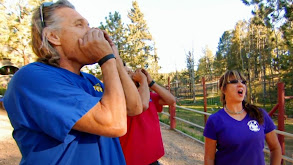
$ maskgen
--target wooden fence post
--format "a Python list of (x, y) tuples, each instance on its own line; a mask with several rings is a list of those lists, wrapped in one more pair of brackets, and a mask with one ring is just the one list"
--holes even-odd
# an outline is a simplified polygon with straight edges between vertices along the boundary
[[(278, 130), (283, 131), (285, 131), (284, 122), (284, 118), (285, 114), (284, 112), (285, 96), (284, 83), (280, 82), (278, 84), (278, 107), (279, 111), (278, 116)], [(282, 155), (286, 154), (285, 153), (285, 148), (284, 135), (278, 134), (278, 139), (282, 149)]]
[(176, 128), (176, 118), (175, 120), (176, 112), (176, 107), (174, 106), (169, 106), (170, 120), (170, 129), (172, 129), (172, 130)]
[[(206, 78), (202, 77), (203, 92), (204, 102), (204, 112), (207, 112), (207, 95), (206, 88), (205, 79)], [(204, 124), (206, 124), (207, 120), (207, 115), (204, 115)]]
[[(176, 127), (176, 118), (175, 120), (176, 112), (176, 106), (172, 106), (174, 105), (170, 106), (169, 107), (170, 120), (169, 118), (170, 122), (170, 129), (175, 129)], [(170, 77), (168, 77), (168, 87), (169, 93), (171, 89), (170, 82)]]

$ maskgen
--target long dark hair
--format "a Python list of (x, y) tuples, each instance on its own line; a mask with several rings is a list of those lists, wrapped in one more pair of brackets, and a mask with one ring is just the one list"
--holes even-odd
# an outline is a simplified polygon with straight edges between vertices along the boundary
[[(226, 104), (226, 101), (224, 92), (222, 91), (225, 91), (228, 83), (229, 80), (230, 82), (230, 79), (244, 80), (246, 81), (245, 77), (238, 71), (236, 70), (228, 70), (220, 77), (219, 82), (219, 88), (221, 92), (221, 94), (220, 98), (222, 103), (223, 103), (223, 108)], [(260, 108), (243, 100), (242, 103), (242, 105), (245, 110), (251, 118), (255, 119), (259, 124), (263, 124), (264, 122), (264, 116)]]

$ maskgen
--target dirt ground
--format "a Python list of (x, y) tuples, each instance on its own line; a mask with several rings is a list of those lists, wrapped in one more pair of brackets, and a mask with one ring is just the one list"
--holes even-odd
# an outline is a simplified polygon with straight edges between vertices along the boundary
[(164, 165), (200, 165), (204, 164), (204, 146), (201, 144), (190, 138), (171, 130), (166, 126), (161, 124), (161, 129), (163, 140), (165, 151), (165, 155), (158, 161)]
[[(204, 154), (204, 149), (202, 145), (193, 140), (174, 131), (169, 130), (167, 126), (161, 124), (161, 128), (163, 139), (165, 150), (165, 155), (159, 160), (161, 164), (166, 165), (199, 165), (203, 164)], [(12, 136), (12, 128), (7, 115), (6, 111), (0, 108), (0, 165), (16, 165), (20, 163), (21, 155), (15, 142)]]
[(21, 155), (17, 146), (16, 143), (12, 137), (12, 127), (8, 118), (7, 115), (6, 111), (0, 108), (0, 165), (15, 165), (19, 164), (21, 157)]

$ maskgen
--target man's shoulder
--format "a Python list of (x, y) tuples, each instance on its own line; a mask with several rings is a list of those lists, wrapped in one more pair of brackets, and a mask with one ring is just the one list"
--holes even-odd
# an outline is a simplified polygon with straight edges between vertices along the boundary
[(20, 70), (15, 73), (17, 74), (19, 72), (23, 74), (29, 72), (30, 74), (37, 73), (42, 71), (46, 71), (44, 70), (48, 71), (52, 69), (55, 69), (56, 67), (48, 65), (43, 63), (38, 62), (34, 62), (29, 64), (28, 64), (19, 69)]
[(97, 79), (95, 76), (89, 73), (83, 72), (81, 72), (82, 76), (93, 79)]
[(81, 72), (82, 76), (91, 81), (92, 83), (97, 84), (95, 83), (103, 84), (101, 80), (98, 79), (98, 78), (91, 74), (85, 72)]
[(70, 78), (72, 74), (68, 71), (64, 69), (46, 64), (38, 62), (33, 62), (35, 63), (31, 63), (24, 66), (16, 72), (12, 78), (13, 81), (15, 82), (30, 83), (28, 84), (35, 83), (43, 83), (48, 82), (45, 84), (48, 84), (50, 82), (60, 80), (61, 77), (65, 78), (63, 79), (68, 79), (69, 76)]

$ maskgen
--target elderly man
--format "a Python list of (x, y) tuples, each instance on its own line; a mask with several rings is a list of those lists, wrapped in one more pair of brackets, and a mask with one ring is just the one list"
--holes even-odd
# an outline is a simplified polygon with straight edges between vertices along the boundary
[[(27, 65), (20, 69), (13, 77), (4, 96), (4, 105), (14, 129), (13, 135), (22, 154), (21, 164), (91, 164), (113, 165), (126, 164), (118, 138), (126, 133), (127, 127), (127, 115), (136, 115), (142, 113), (142, 104), (137, 89), (123, 67), (123, 63), (119, 56), (117, 49), (106, 32), (96, 28), (90, 28), (86, 19), (81, 16), (67, 0), (60, 0), (55, 3), (47, 2), (40, 5), (33, 14), (32, 23), (32, 46), (35, 53), (38, 57), (38, 61)], [(92, 75), (80, 71), (83, 65), (98, 63), (101, 67), (103, 78), (103, 83)]]

